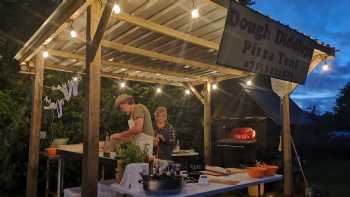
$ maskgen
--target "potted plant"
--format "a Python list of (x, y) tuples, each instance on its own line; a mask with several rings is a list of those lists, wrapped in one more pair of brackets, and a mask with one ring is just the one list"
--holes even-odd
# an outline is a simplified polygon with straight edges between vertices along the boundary
[(118, 147), (116, 152), (118, 157), (122, 158), (118, 160), (116, 172), (116, 180), (119, 184), (124, 174), (125, 168), (128, 164), (133, 163), (141, 163), (148, 162), (148, 152), (147, 148), (143, 149), (143, 150), (134, 142), (129, 142), (122, 144)]

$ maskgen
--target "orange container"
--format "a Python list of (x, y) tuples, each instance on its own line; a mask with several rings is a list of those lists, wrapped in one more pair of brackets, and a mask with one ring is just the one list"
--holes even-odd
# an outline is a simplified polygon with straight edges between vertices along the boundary
[(273, 165), (264, 165), (264, 168), (266, 168), (265, 175), (266, 176), (274, 176), (277, 172), (277, 171), (279, 168), (279, 166)]
[(47, 150), (47, 154), (50, 156), (55, 156), (57, 153), (57, 148), (52, 147), (50, 148), (45, 149)]
[(266, 168), (262, 167), (248, 167), (247, 170), (247, 172), (251, 178), (260, 178), (264, 176), (265, 174)]

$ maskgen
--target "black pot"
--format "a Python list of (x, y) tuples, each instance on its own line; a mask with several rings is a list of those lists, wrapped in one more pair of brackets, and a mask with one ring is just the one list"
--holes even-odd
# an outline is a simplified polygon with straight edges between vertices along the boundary
[(182, 189), (183, 185), (183, 178), (180, 176), (160, 176), (150, 175), (152, 176), (146, 175), (142, 175), (142, 180), (139, 181), (143, 184), (143, 189), (145, 190), (146, 194), (159, 195), (173, 194), (180, 193)]

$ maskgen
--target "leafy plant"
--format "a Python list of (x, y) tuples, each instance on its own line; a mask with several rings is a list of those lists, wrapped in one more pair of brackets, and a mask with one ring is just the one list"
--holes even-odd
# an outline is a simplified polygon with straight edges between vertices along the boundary
[(130, 142), (122, 144), (117, 148), (117, 152), (116, 150), (118, 156), (122, 157), (124, 168), (127, 164), (133, 163), (137, 163), (148, 162), (148, 150), (146, 146), (146, 148), (142, 150), (135, 142)]

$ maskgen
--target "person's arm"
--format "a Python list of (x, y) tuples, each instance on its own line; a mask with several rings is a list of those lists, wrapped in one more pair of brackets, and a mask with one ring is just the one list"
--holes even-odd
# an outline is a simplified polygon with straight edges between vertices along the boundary
[(114, 140), (120, 140), (127, 141), (131, 139), (133, 137), (137, 135), (143, 131), (144, 118), (137, 118), (134, 122), (134, 126), (130, 129), (129, 130), (118, 133), (111, 135), (111, 138)]

